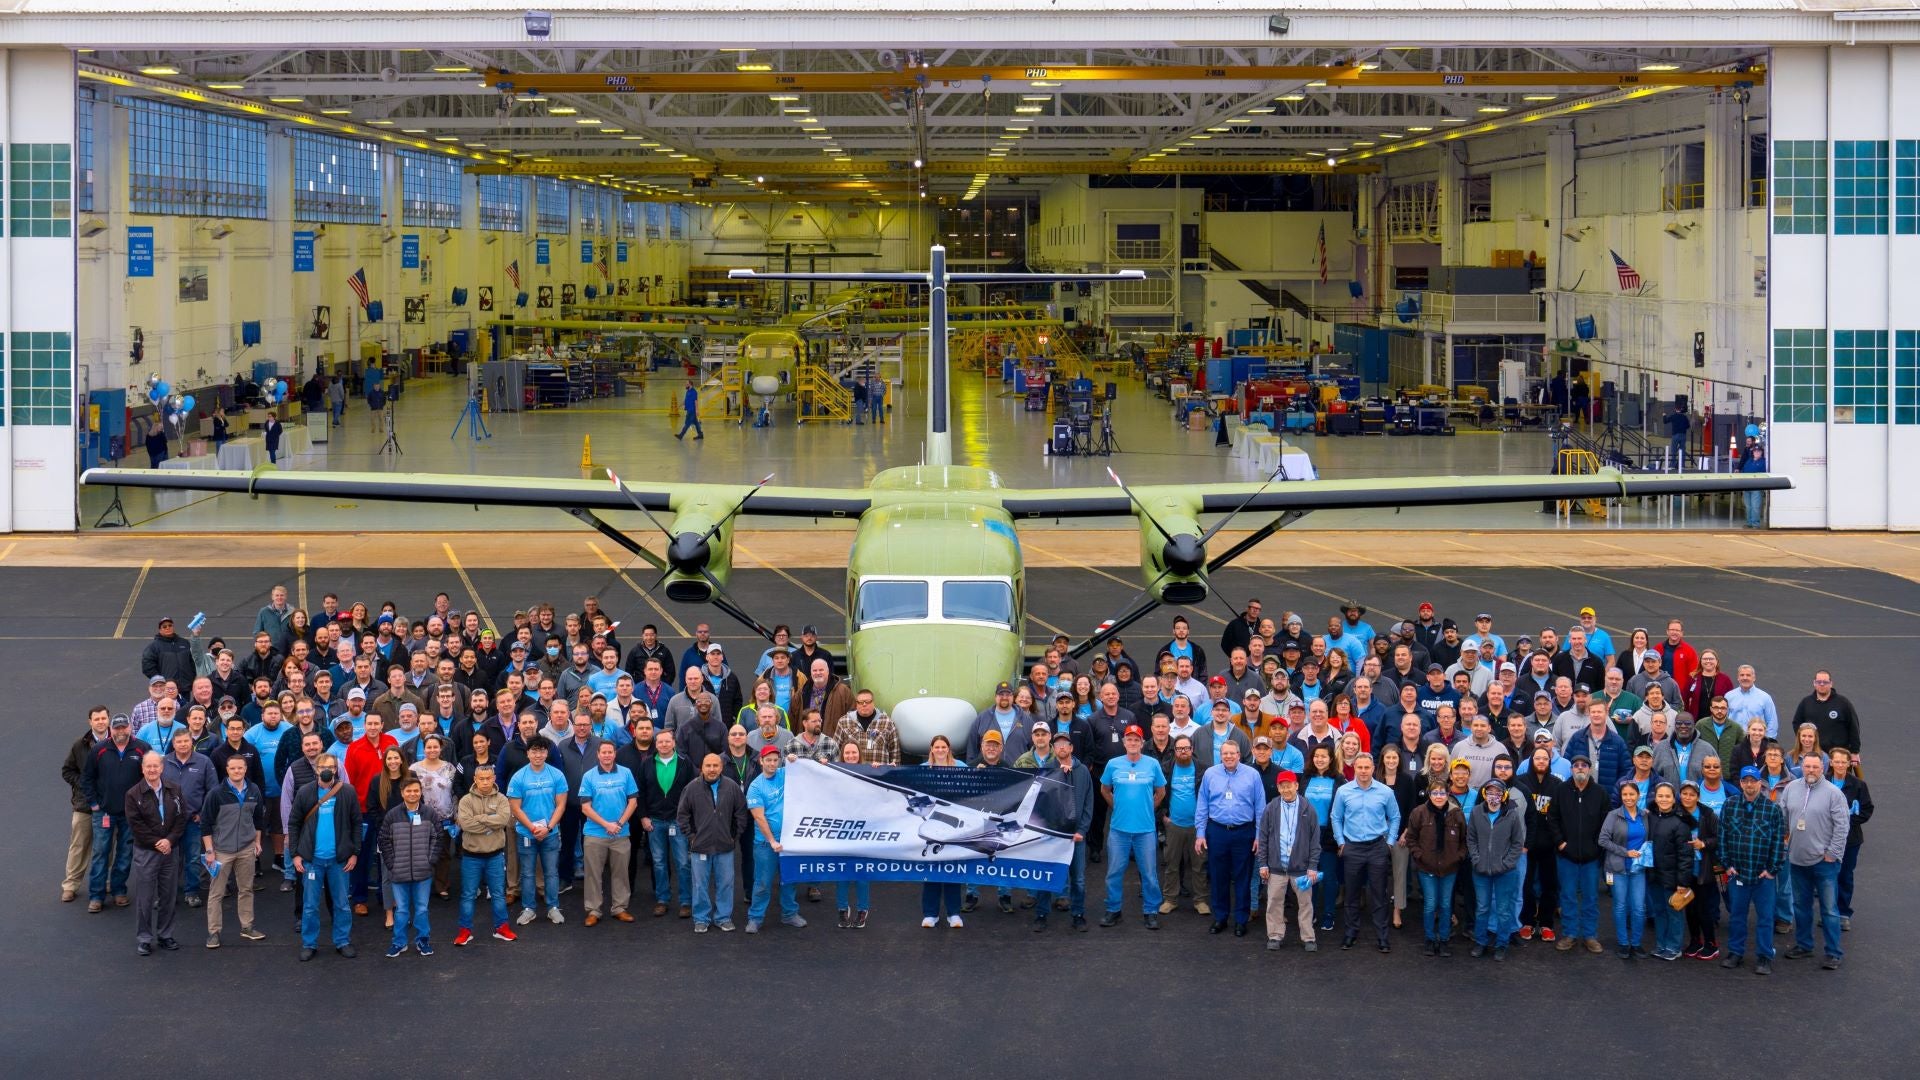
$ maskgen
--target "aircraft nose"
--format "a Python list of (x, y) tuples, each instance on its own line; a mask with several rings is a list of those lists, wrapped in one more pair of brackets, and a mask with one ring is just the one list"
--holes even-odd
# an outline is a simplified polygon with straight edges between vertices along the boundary
[(905, 699), (897, 703), (890, 713), (897, 728), (903, 752), (923, 757), (928, 751), (935, 735), (946, 735), (953, 745), (956, 757), (962, 752), (966, 736), (976, 716), (976, 709), (968, 702), (957, 698), (929, 696)]

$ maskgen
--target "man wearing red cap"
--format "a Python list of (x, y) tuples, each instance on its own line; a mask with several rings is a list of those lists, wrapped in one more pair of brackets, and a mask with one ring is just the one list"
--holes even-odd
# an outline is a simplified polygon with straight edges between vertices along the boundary
[[(759, 933), (767, 912), (782, 848), (780, 840), (784, 807), (785, 774), (782, 770), (782, 754), (776, 746), (766, 745), (759, 752), (760, 775), (754, 778), (747, 790), (746, 805), (753, 820), (753, 846), (754, 876), (745, 931), (750, 934)], [(800, 914), (794, 885), (782, 880), (778, 886), (782, 923), (795, 928), (804, 927), (807, 923)]]
[(1130, 861), (1138, 864), (1145, 926), (1150, 930), (1158, 930), (1158, 909), (1162, 901), (1158, 878), (1155, 844), (1155, 810), (1166, 794), (1167, 781), (1157, 760), (1142, 755), (1146, 735), (1138, 725), (1131, 725), (1123, 732), (1124, 755), (1107, 761), (1101, 777), (1101, 794), (1110, 809), (1108, 848), (1111, 856), (1106, 883), (1106, 912), (1100, 924), (1107, 928), (1120, 922), (1125, 870)]
[[(1320, 844), (1320, 824), (1311, 804), (1299, 797), (1298, 775), (1291, 770), (1282, 770), (1276, 778), (1277, 797), (1266, 805), (1257, 829), (1255, 854), (1259, 875), (1266, 888), (1266, 927), (1268, 952), (1280, 949), (1286, 927), (1285, 900), (1290, 889), (1295, 899), (1300, 938), (1306, 951), (1317, 951), (1312, 890), (1320, 875), (1316, 869)], [(1300, 887), (1303, 877), (1307, 887)]]

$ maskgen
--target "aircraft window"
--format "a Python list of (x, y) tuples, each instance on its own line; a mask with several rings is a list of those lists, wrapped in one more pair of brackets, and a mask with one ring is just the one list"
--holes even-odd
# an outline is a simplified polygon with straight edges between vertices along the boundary
[(936, 812), (930, 815), (930, 819), (952, 827), (959, 827), (963, 824), (960, 819), (942, 812)]
[(942, 595), (942, 610), (944, 619), (988, 622), (1011, 627), (1013, 621), (1012, 589), (1005, 581), (949, 581), (944, 583)]
[(922, 620), (928, 617), (928, 587), (925, 581), (870, 581), (861, 585), (858, 596), (856, 624), (862, 626), (873, 623), (893, 621)]

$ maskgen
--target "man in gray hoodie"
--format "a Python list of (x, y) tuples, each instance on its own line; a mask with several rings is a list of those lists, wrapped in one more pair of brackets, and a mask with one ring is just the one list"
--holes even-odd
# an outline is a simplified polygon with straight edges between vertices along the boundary
[(1825, 765), (1818, 753), (1805, 755), (1801, 760), (1802, 778), (1786, 785), (1779, 801), (1786, 820), (1791, 881), (1794, 892), (1795, 945), (1784, 954), (1787, 959), (1807, 958), (1813, 954), (1813, 907), (1817, 891), (1825, 950), (1824, 969), (1838, 970), (1842, 960), (1840, 917), (1836, 899), (1839, 870), (1850, 827), (1850, 808), (1840, 789), (1825, 778)]

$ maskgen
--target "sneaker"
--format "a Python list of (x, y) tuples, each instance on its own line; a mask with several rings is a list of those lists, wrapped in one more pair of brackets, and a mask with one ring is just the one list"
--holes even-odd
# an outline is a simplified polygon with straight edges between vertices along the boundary
[(529, 925), (535, 921), (537, 917), (537, 913), (532, 907), (525, 907), (521, 912), (516, 921), (518, 925), (524, 926)]
[(1451, 959), (1453, 955), (1449, 938), (1441, 940), (1438, 944), (1438, 957)]
[(1160, 927), (1158, 916), (1154, 914), (1147, 914), (1144, 918), (1144, 924), (1147, 929), (1151, 931), (1157, 931)]
[(299, 955), (299, 962), (306, 962), (312, 961), (317, 955), (317, 950), (312, 948), (301, 948)]
[(1045, 913), (1035, 916), (1032, 920), (1032, 930), (1036, 933), (1042, 933), (1046, 931), (1047, 927), (1047, 917)]
[(962, 913), (971, 913), (978, 908), (979, 898), (977, 894), (965, 895), (961, 909)]
[(1176, 904), (1170, 900), (1164, 900), (1159, 907), (1159, 914), (1168, 914), (1176, 911)]
[(868, 924), (869, 911), (863, 909), (856, 913), (855, 920), (853, 925), (855, 929), (865, 929)]
[(1493, 949), (1492, 957), (1495, 962), (1505, 962), (1508, 951), (1506, 945), (1498, 946)]
[(456, 934), (453, 940), (454, 947), (463, 947), (468, 945), (473, 941), (474, 936), (471, 930), (467, 928), (461, 928)]
[(1757, 975), (1770, 976), (1772, 972), (1771, 958), (1762, 958), (1757, 961), (1754, 970)]
[(185, 905), (190, 908), (200, 908), (203, 903), (203, 898), (197, 893), (188, 893), (185, 898)]
[(1195, 909), (1197, 913), (1203, 916), (1207, 916), (1212, 914), (1210, 906), (1206, 901), (1196, 901), (1195, 905)]
[(852, 922), (852, 911), (845, 909), (839, 911), (837, 919), (837, 928), (844, 929), (849, 928)]
[(1003, 913), (1011, 914), (1014, 910), (1014, 905), (1011, 897), (1003, 893), (998, 899), (998, 908)]
[(1841, 917), (1841, 928), (1842, 932), (1849, 932), (1851, 928), (1851, 916)]
[(221, 944), (220, 937), (216, 934), (209, 934), (204, 945), (208, 949), (218, 949)]
[(1719, 947), (1713, 943), (1705, 943), (1694, 955), (1695, 960), (1710, 961), (1716, 959), (1720, 953)]
[(960, 915), (955, 914), (947, 916), (947, 924), (949, 928), (964, 928), (964, 923)]
[(1486, 946), (1476, 942), (1469, 954), (1472, 958), (1479, 959), (1484, 957), (1487, 952)]
[(1274, 937), (1269, 937), (1266, 942), (1266, 951), (1276, 952), (1280, 950), (1282, 942), (1280, 938)]
[(1112, 927), (1118, 924), (1121, 920), (1121, 913), (1117, 911), (1109, 911), (1104, 914), (1100, 921), (1101, 927)]
[(1071, 924), (1074, 930), (1081, 932), (1088, 932), (1089, 923), (1083, 915), (1076, 915), (1071, 917)]
[(1721, 968), (1730, 970), (1738, 968), (1743, 965), (1743, 957), (1738, 954), (1729, 954), (1719, 963)]
[(385, 956), (388, 958), (397, 958), (405, 954), (408, 950), (407, 944), (394, 944), (386, 951)]
[(797, 913), (790, 916), (782, 916), (781, 921), (782, 925), (788, 926), (794, 928), (803, 928), (807, 925), (807, 921)]
[(759, 934), (761, 927), (761, 922), (754, 920), (749, 920), (745, 926), (745, 934)]
[(1813, 949), (1803, 947), (1796, 945), (1785, 952), (1783, 956), (1787, 959), (1800, 959), (1809, 957), (1813, 955)]
[(693, 928), (693, 932), (697, 934), (704, 934), (709, 932), (709, 924), (696, 922)]
[(1318, 951), (1317, 942), (1313, 941), (1304, 942), (1303, 951), (1309, 953), (1314, 953)]
[(734, 923), (729, 919), (722, 919), (717, 922), (718, 929), (723, 932), (732, 932), (736, 928)]
[(1555, 950), (1559, 952), (1568, 952), (1572, 950), (1576, 942), (1576, 939), (1570, 938), (1563, 938), (1555, 942)]
[(1549, 942), (1556, 942), (1556, 936), (1555, 931), (1550, 927), (1541, 927), (1539, 931), (1539, 935), (1542, 941)]
[(938, 919), (934, 917), (924, 917), (920, 924), (922, 928), (934, 928), (938, 923)]
[(1633, 949), (1622, 947), (1615, 950), (1617, 958), (1630, 962), (1633, 958)]
[(553, 906), (548, 908), (547, 917), (550, 922), (557, 925), (565, 922), (564, 916), (557, 906)]
[(1825, 957), (1821, 966), (1824, 970), (1835, 971), (1840, 970), (1842, 962), (1840, 957), (1828, 956)]
[(263, 933), (252, 927), (242, 927), (239, 932), (240, 936), (244, 939), (250, 941), (258, 941), (265, 940), (267, 936)]
[(1643, 960), (1651, 959), (1651, 953), (1639, 946), (1634, 946), (1631, 951), (1634, 959)]
[(1668, 962), (1676, 961), (1682, 957), (1682, 953), (1677, 950), (1656, 950), (1653, 954), (1653, 958)]
[(517, 940), (517, 936), (508, 924), (504, 922), (494, 929), (492, 936), (496, 939), (505, 942), (512, 942)]
[(1518, 937), (1524, 941), (1529, 941), (1533, 939), (1535, 931), (1533, 926), (1528, 925), (1520, 928), (1518, 932)]
[(425, 957), (434, 955), (434, 951), (429, 941), (423, 938), (415, 942), (415, 948), (419, 955)]

